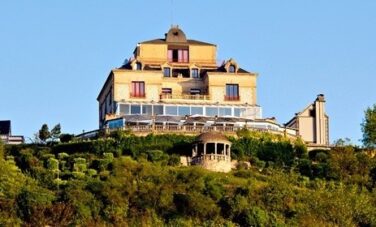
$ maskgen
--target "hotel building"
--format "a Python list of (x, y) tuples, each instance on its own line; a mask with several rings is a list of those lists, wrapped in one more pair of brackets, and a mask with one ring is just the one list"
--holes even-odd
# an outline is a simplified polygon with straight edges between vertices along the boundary
[(133, 53), (133, 57), (125, 62), (121, 67), (111, 70), (97, 98), (99, 105), (99, 128), (119, 128), (131, 125), (143, 125), (147, 128), (156, 125), (160, 125), (164, 128), (168, 125), (175, 125), (177, 130), (188, 129), (184, 126), (199, 127), (201, 133), (206, 126), (216, 130), (216, 126), (231, 127), (227, 129), (234, 131), (242, 127), (248, 127), (254, 129), (267, 130), (295, 137), (299, 135), (300, 130), (290, 123), (288, 127), (280, 125), (272, 119), (262, 119), (262, 108), (257, 104), (257, 73), (250, 72), (242, 68), (233, 58), (217, 64), (217, 45), (196, 40), (188, 39), (182, 30), (178, 26), (174, 26), (166, 33), (164, 38), (151, 40), (138, 43)]

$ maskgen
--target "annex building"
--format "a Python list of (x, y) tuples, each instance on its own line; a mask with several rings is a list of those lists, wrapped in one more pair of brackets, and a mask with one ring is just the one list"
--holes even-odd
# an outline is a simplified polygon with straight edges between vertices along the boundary
[(317, 146), (325, 146), (329, 145), (328, 118), (325, 112), (325, 100), (323, 95), (319, 95), (315, 101), (285, 125), (278, 124), (274, 118), (263, 118), (262, 109), (257, 102), (257, 73), (245, 70), (232, 58), (217, 64), (217, 45), (187, 38), (184, 32), (177, 26), (172, 26), (163, 38), (155, 39), (138, 43), (133, 53), (133, 57), (125, 62), (121, 67), (111, 70), (97, 98), (99, 105), (99, 127), (111, 129), (118, 128), (126, 128), (136, 132), (174, 132), (198, 134), (206, 131), (233, 132), (245, 127), (254, 130), (258, 130), (281, 134), (291, 137), (302, 137), (307, 143)]
[(0, 120), (0, 142), (2, 142), (6, 144), (20, 144), (24, 143), (24, 137), (20, 135), (12, 135), (11, 125), (11, 121), (9, 120)]

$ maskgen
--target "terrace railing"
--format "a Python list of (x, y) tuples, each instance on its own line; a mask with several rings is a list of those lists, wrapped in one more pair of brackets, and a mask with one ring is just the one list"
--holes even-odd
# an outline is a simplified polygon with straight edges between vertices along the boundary
[(193, 95), (189, 94), (161, 94), (160, 97), (160, 99), (177, 99), (194, 100), (210, 100), (210, 95), (206, 95), (196, 94)]

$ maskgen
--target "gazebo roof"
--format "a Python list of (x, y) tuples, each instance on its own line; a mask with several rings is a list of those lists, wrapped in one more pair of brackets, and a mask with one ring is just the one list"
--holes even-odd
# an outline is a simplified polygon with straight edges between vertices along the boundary
[(206, 132), (201, 134), (197, 137), (196, 142), (206, 143), (209, 142), (220, 142), (227, 143), (227, 144), (231, 143), (227, 138), (227, 137), (220, 133), (216, 132)]

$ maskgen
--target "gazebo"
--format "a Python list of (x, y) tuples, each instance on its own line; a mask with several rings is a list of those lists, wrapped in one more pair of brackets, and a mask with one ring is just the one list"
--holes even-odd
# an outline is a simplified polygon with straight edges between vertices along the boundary
[(231, 142), (227, 138), (227, 137), (220, 133), (216, 132), (207, 132), (198, 136), (192, 147), (192, 160), (191, 165), (200, 165), (207, 169), (220, 172), (229, 172), (231, 169)]

